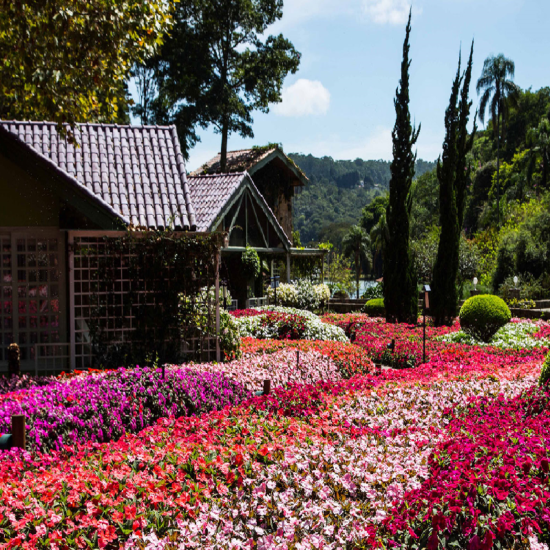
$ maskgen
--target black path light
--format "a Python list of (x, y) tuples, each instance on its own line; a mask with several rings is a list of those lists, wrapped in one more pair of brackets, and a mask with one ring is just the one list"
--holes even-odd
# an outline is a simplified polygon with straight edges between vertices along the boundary
[(431, 290), (430, 286), (426, 284), (423, 287), (424, 292), (423, 307), (423, 363), (426, 363), (426, 311), (430, 309), (429, 298), (429, 294)]

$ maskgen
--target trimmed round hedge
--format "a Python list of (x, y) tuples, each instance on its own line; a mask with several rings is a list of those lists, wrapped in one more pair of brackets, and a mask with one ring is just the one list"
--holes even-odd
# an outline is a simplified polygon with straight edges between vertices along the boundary
[(546, 357), (545, 361), (542, 367), (540, 376), (539, 381), (539, 385), (541, 386), (545, 386), (548, 382), (550, 379), (550, 353), (548, 353)]
[(375, 317), (385, 316), (385, 307), (383, 298), (378, 298), (367, 301), (363, 307), (363, 312), (370, 316)]
[(496, 332), (502, 327), (509, 323), (511, 318), (511, 314), (510, 310), (504, 301), (499, 297), (492, 295), (478, 295), (470, 298), (465, 301), (460, 311), (459, 316), (461, 328), (467, 333), (478, 340), (488, 343)]

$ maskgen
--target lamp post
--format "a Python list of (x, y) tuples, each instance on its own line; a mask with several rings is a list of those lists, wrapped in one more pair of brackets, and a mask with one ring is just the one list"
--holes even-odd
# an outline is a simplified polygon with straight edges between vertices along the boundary
[(520, 288), (519, 290), (518, 285), (519, 279), (517, 275), (513, 278), (514, 285), (514, 289), (510, 292), (512, 298), (516, 299), (518, 302), (520, 299)]
[(423, 309), (423, 363), (426, 364), (426, 311), (430, 308), (429, 299), (429, 294), (431, 290), (430, 286), (426, 284), (423, 288), (424, 292)]
[(479, 292), (477, 289), (478, 280), (477, 277), (474, 277), (473, 280), (474, 289), (472, 290), (470, 290), (470, 296), (475, 296), (479, 294)]

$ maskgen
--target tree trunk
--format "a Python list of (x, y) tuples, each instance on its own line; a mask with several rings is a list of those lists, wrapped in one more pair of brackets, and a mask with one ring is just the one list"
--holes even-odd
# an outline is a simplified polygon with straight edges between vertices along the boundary
[(355, 257), (356, 273), (356, 298), (359, 299), (359, 289), (360, 269), (359, 256), (357, 253)]
[(499, 165), (500, 143), (500, 106), (499, 104), (497, 115), (497, 227), (500, 228), (500, 199), (499, 178)]
[(227, 157), (228, 135), (228, 125), (229, 127), (228, 118), (227, 114), (224, 118), (222, 128), (222, 141), (221, 145), (220, 166), (220, 170), (222, 173), (226, 173), (227, 161)]

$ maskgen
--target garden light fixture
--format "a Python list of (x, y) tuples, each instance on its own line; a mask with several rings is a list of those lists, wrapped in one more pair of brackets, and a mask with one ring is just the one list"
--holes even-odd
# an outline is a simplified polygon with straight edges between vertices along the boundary
[(477, 277), (475, 277), (473, 278), (474, 290), (477, 290), (477, 285), (478, 281)]

